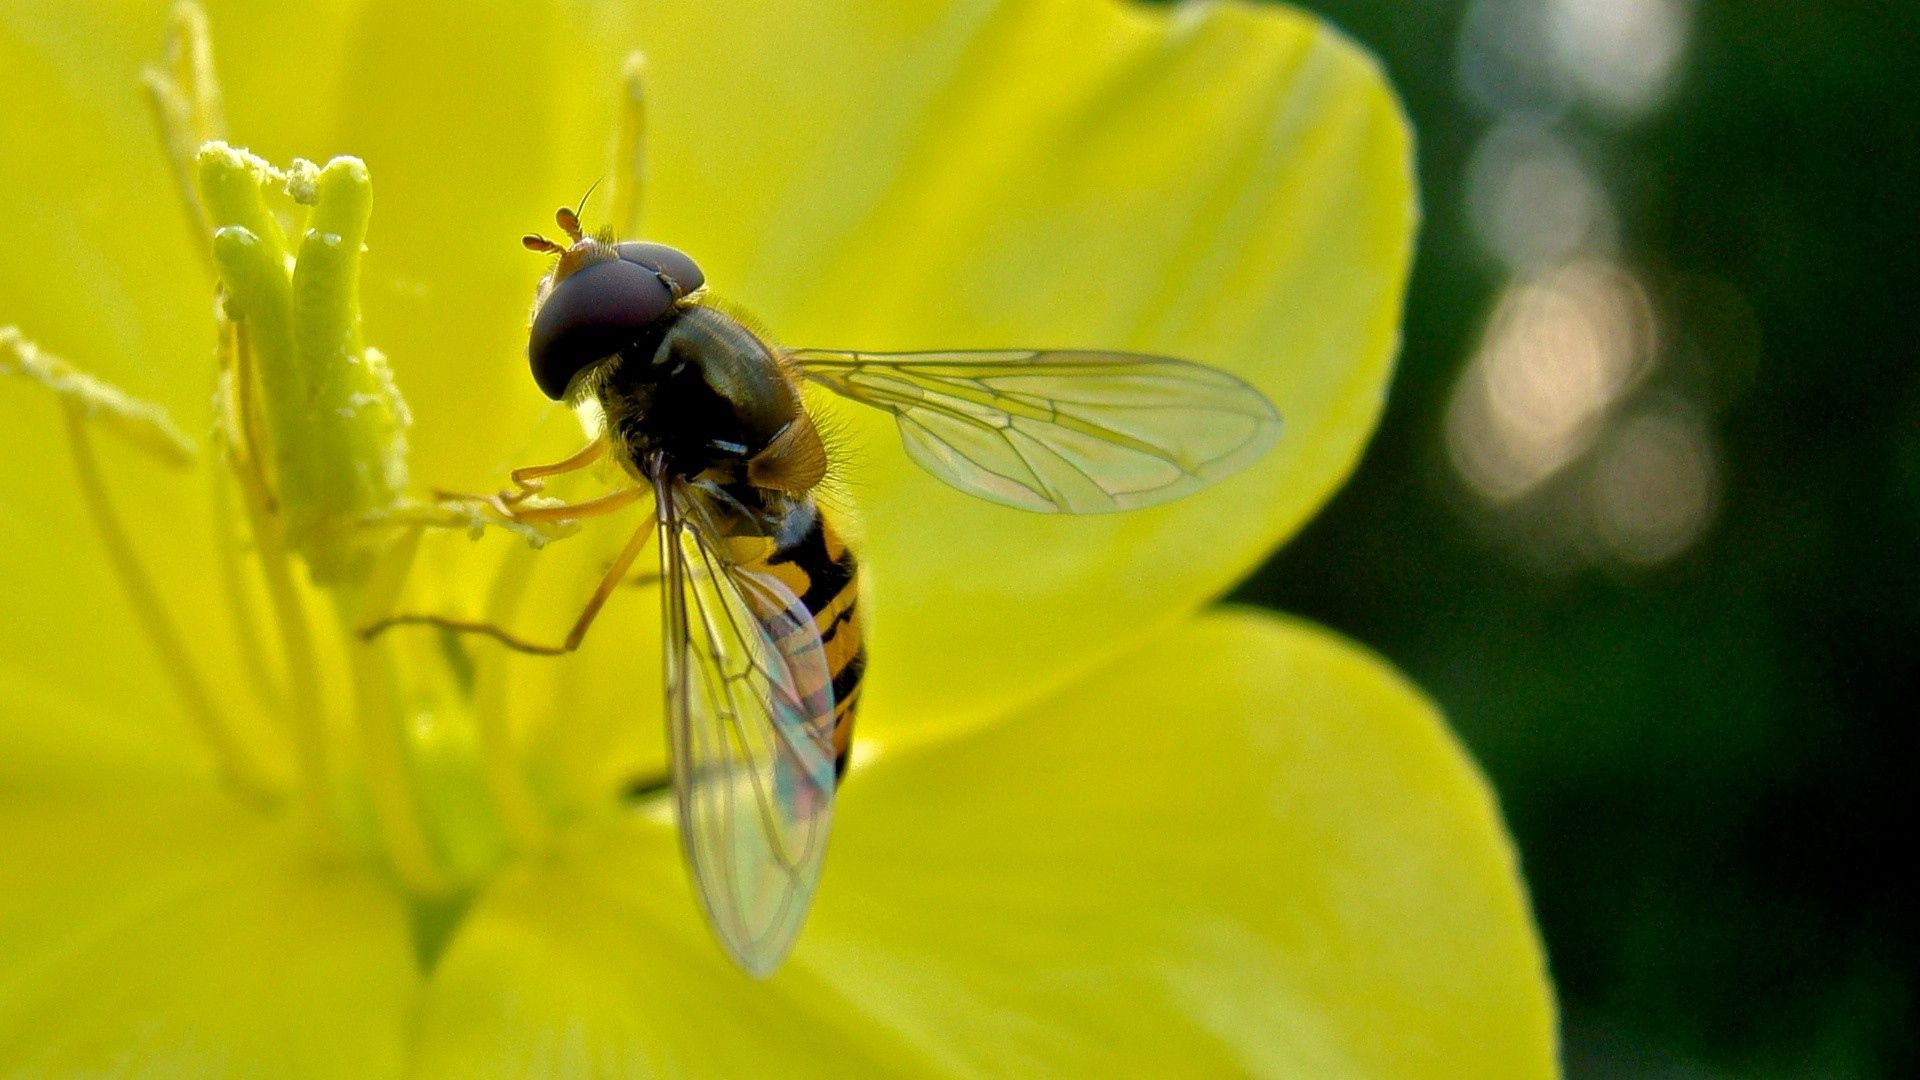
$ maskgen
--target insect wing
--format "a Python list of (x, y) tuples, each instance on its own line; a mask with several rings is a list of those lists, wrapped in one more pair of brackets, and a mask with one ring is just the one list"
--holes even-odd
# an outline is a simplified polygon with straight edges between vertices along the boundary
[(702, 493), (678, 485), (661, 499), (661, 542), (668, 718), (678, 824), (686, 856), (712, 928), (734, 959), (754, 975), (768, 975), (787, 954), (804, 920), (822, 865), (835, 795), (832, 688), (820, 635), (805, 607), (778, 578), (729, 564), (709, 526)]
[(847, 397), (894, 413), (906, 451), (919, 465), (958, 489), (1009, 506), (1042, 512), (1099, 513), (1151, 506), (1189, 494), (1244, 467), (1270, 447), (1280, 432), (1280, 418), (1265, 396), (1230, 373), (1177, 359), (1116, 352), (1074, 351), (962, 351), (889, 354), (801, 349), (789, 355), (805, 377)]

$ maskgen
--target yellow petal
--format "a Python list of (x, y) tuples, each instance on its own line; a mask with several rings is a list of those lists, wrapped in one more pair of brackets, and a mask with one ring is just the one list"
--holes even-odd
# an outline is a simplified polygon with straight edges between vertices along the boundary
[[(1157, 14), (1105, 4), (1010, 5), (990, 22), (923, 127), (899, 183), (826, 264), (808, 273), (810, 305), (775, 324), (796, 343), (893, 347), (1036, 345), (1119, 347), (1181, 356), (1235, 371), (1267, 393), (1287, 422), (1278, 446), (1247, 473), (1170, 507), (1094, 519), (1045, 518), (997, 508), (949, 492), (905, 462), (885, 424), (858, 423), (853, 488), (867, 521), (874, 590), (873, 716), (978, 710), (1083, 665), (1220, 592), (1298, 527), (1345, 476), (1378, 416), (1394, 351), (1415, 214), (1407, 129), (1372, 60), (1322, 25), (1281, 8), (1226, 5)], [(838, 296), (842, 322), (824, 314)]]
[[(604, 171), (621, 66), (629, 49), (646, 49), (652, 118), (648, 232), (692, 250), (715, 286), (793, 344), (878, 347), (1025, 345), (1126, 347), (1176, 353), (1243, 373), (1275, 399), (1290, 427), (1265, 463), (1215, 492), (1163, 510), (1092, 521), (1047, 520), (976, 503), (943, 489), (907, 463), (885, 421), (847, 408), (848, 485), (869, 523), (876, 645), (869, 720), (989, 711), (1215, 594), (1299, 524), (1345, 474), (1376, 417), (1389, 367), (1414, 216), (1407, 130), (1373, 62), (1321, 24), (1284, 9), (1230, 4), (1161, 11), (1088, 0), (955, 7), (943, 4), (460, 4), (209, 5), (234, 137), (275, 159), (358, 152), (373, 168), (376, 204), (366, 274), (367, 339), (387, 351), (416, 414), (414, 474), (422, 484), (469, 488), (566, 439), (567, 417), (542, 404), (523, 371), (524, 307), (540, 266), (513, 242)], [(189, 432), (203, 425), (208, 347), (205, 286), (137, 94), (139, 66), (160, 51), (161, 10), (11, 11), (0, 28), (0, 87), (28, 124), (0, 167), (0, 195), (27, 208), (0, 260), (17, 286), (7, 317), (46, 345), (171, 408)], [(173, 500), (153, 494), (134, 508), (161, 556), (205, 550)], [(7, 580), (35, 580), (25, 604), (33, 622), (75, 619), (56, 582), (30, 561), (0, 566)], [(68, 515), (54, 476), (8, 477), (0, 493)], [(0, 422), (30, 446), (48, 430), (17, 395), (0, 396)], [(536, 598), (556, 618), (572, 597)]]
[(431, 977), (419, 1035), (420, 1074), (427, 1077), (868, 1076), (896, 1074), (911, 1050), (839, 1011), (819, 984), (802, 976), (761, 984), (734, 970), (701, 924), (679, 862), (678, 845), (665, 823), (631, 822), (594, 833), (548, 859), (517, 866), (496, 880), (474, 908)]
[(1539, 940), (1492, 795), (1427, 701), (1380, 661), (1317, 628), (1249, 613), (1216, 614), (1162, 635), (1007, 724), (854, 772), (846, 788), (820, 906), (797, 958), (883, 1029), (918, 1046), (945, 1072), (1051, 1075), (1551, 1076), (1554, 1017)]
[(906, 718), (988, 713), (1215, 595), (1297, 527), (1345, 476), (1378, 415), (1394, 349), (1415, 217), (1408, 130), (1373, 61), (1320, 23), (1280, 8), (1222, 5), (1162, 13), (1094, 0), (966, 7), (926, 4), (869, 9), (703, 6), (696, 18), (645, 9), (637, 39), (647, 50), (654, 121), (652, 231), (693, 251), (717, 293), (742, 304), (789, 344), (852, 347), (1106, 346), (1172, 353), (1235, 370), (1262, 388), (1286, 415), (1287, 431), (1268, 460), (1213, 492), (1161, 510), (1090, 520), (1043, 518), (989, 506), (947, 490), (908, 463), (889, 422), (843, 405), (846, 488), (866, 524), (874, 653), (867, 718), (877, 731)]
[(699, 925), (666, 823), (633, 819), (506, 877), (477, 905), (429, 987), (422, 1048), (433, 1075), (867, 1074), (908, 1075), (1253, 1075), (1331, 1077), (1551, 1076), (1554, 1016), (1539, 942), (1492, 795), (1426, 700), (1378, 660), (1314, 627), (1239, 612), (1181, 625), (999, 726), (882, 755), (848, 778), (819, 905), (794, 957), (768, 984), (735, 973)]
[[(603, 173), (626, 51), (646, 50), (650, 124), (647, 232), (692, 251), (720, 295), (739, 303), (790, 344), (875, 347), (1081, 345), (1165, 351), (1236, 370), (1266, 390), (1287, 417), (1288, 431), (1265, 463), (1217, 491), (1164, 510), (1093, 521), (1044, 519), (977, 503), (946, 490), (905, 461), (890, 423), (845, 406), (847, 486), (868, 527), (876, 647), (869, 721), (990, 711), (1216, 594), (1298, 526), (1345, 475), (1377, 416), (1390, 366), (1415, 213), (1407, 129), (1373, 62), (1323, 25), (1285, 9), (1229, 5), (1166, 14), (1095, 0), (955, 7), (943, 4), (507, 5), (485, 13), (442, 2), (367, 6), (308, 35), (315, 47), (264, 84), (326, 83), (325, 64), (343, 65), (325, 152), (361, 153), (373, 168), (378, 198), (367, 265), (369, 338), (387, 350), (416, 414), (414, 474), (427, 484), (471, 488), (495, 484), (507, 465), (569, 448), (569, 418), (542, 403), (523, 370), (524, 306), (540, 266), (513, 243)], [(627, 694), (627, 664), (573, 664), (584, 700)], [(565, 625), (581, 590), (541, 590), (522, 613), (529, 626)], [(227, 36), (247, 40), (259, 14), (214, 11)]]
[[(25, 719), (0, 735), (0, 1005), (0, 1072), (8, 1075), (389, 1076), (401, 1072), (409, 1003), (417, 989), (405, 909), (392, 890), (365, 869), (318, 866), (292, 836), (216, 794), (211, 784), (156, 742), (49, 694), (24, 692), (9, 684), (8, 711)], [(19, 732), (55, 732), (76, 724), (94, 728), (83, 741), (33, 740)], [(62, 750), (74, 741), (90, 747), (84, 761)]]

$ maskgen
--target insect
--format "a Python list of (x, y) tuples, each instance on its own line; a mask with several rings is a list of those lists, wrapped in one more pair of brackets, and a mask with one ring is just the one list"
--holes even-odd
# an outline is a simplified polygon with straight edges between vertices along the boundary
[[(750, 974), (768, 975), (788, 953), (801, 927), (822, 868), (837, 786), (846, 768), (865, 665), (857, 558), (814, 493), (828, 473), (828, 454), (801, 390), (806, 382), (895, 415), (906, 451), (925, 470), (962, 491), (1012, 507), (1040, 512), (1095, 513), (1150, 506), (1192, 492), (1247, 465), (1277, 438), (1280, 418), (1262, 394), (1228, 373), (1177, 359), (1114, 352), (1020, 350), (877, 353), (781, 348), (710, 302), (703, 273), (689, 256), (665, 245), (586, 235), (573, 209), (555, 214), (569, 244), (529, 234), (524, 246), (558, 259), (539, 287), (528, 345), (532, 376), (543, 393), (599, 418), (594, 441), (564, 461), (514, 471), (516, 490), (490, 498), (501, 512), (533, 521), (609, 514), (650, 495), (654, 511), (623, 549), (563, 645), (535, 646), (490, 626), (428, 616), (398, 616), (369, 630), (409, 621), (487, 633), (528, 652), (570, 652), (658, 529), (669, 758), (679, 837), (709, 923), (732, 958)], [(547, 477), (584, 468), (611, 455), (631, 484), (604, 497), (567, 506), (522, 506)]]

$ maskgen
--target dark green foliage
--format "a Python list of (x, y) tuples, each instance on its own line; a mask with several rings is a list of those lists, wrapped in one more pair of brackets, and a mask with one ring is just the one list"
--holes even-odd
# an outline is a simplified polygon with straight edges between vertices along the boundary
[(1915, 349), (1920, 133), (1914, 62), (1920, 51), (1920, 9), (1893, 3), (1704, 2), (1695, 11), (1679, 83), (1660, 107), (1629, 122), (1576, 105), (1560, 123), (1613, 197), (1625, 261), (1645, 281), (1663, 330), (1658, 380), (1699, 407), (1719, 456), (1719, 513), (1694, 548), (1660, 566), (1631, 568), (1538, 551), (1512, 514), (1474, 497), (1448, 465), (1443, 428), (1446, 403), (1507, 273), (1471, 234), (1463, 192), (1470, 150), (1492, 119), (1462, 97), (1454, 70), (1465, 4), (1312, 2), (1382, 56), (1416, 123), (1427, 216), (1410, 303), (1404, 356), (1384, 425), (1357, 477), (1307, 531), (1242, 589), (1242, 597), (1321, 620), (1384, 652), (1436, 697), (1496, 782), (1522, 851), (1565, 1009), (1568, 1065), (1576, 1076), (1667, 1074), (1689, 1067), (1747, 1075), (1897, 1076), (1914, 1074), (1915, 901), (1898, 853), (1914, 800), (1912, 734), (1920, 624), (1920, 350)]

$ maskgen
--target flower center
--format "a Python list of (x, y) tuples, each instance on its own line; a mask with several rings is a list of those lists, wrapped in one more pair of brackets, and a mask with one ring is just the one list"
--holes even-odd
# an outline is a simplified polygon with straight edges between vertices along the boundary
[[(373, 201), (369, 170), (355, 157), (277, 167), (222, 140), (222, 107), (203, 13), (191, 2), (175, 9), (168, 58), (145, 73), (145, 83), (191, 225), (214, 279), (218, 362), (213, 433), (218, 466), (212, 470), (218, 594), (233, 624), (238, 655), (222, 666), (245, 674), (231, 686), (204, 679), (187, 623), (170, 610), (115, 505), (91, 436), (102, 427), (175, 467), (194, 463), (196, 450), (158, 407), (140, 402), (43, 350), (14, 327), (0, 327), (0, 375), (23, 375), (53, 392), (64, 406), (79, 493), (137, 622), (225, 786), (250, 807), (300, 822), (323, 858), (372, 857), (414, 901), (420, 956), (430, 963), (476, 889), (506, 858), (546, 844), (568, 798), (535, 797), (507, 721), (503, 667), (476, 661), (453, 633), (374, 636), (369, 629), (388, 623), (426, 529), (504, 527), (535, 548), (578, 527), (550, 511), (504, 513), (495, 500), (412, 502), (406, 496), (408, 412), (382, 354), (363, 341), (359, 305), (361, 252)], [(617, 220), (630, 225), (638, 210), (639, 144), (644, 128), (637, 56), (627, 68), (612, 195)], [(531, 566), (524, 547), (502, 562), (482, 607), (490, 619), (513, 607)]]
[[(410, 568), (422, 526), (440, 524), (476, 525), (480, 518), (438, 519), (405, 504), (407, 411), (382, 355), (362, 340), (359, 297), (361, 255), (373, 195), (368, 169), (355, 157), (279, 168), (220, 140), (196, 146), (186, 201), (207, 233), (219, 290), (220, 414), (216, 434), (233, 476), (284, 660), (286, 731), (305, 807), (324, 845), (376, 846), (406, 889), (430, 907), (444, 908), (500, 862), (513, 842), (535, 842), (543, 829), (500, 724), (473, 695), (472, 666), (454, 642), (435, 658), (402, 660), (391, 639), (370, 640), (360, 631), (390, 610)], [(174, 55), (192, 61), (173, 78), (149, 77), (158, 97), (177, 106), (160, 114), (213, 135), (212, 81), (202, 22), (187, 9)], [(422, 745), (455, 728), (474, 731), (473, 754), (422, 756)], [(489, 762), (480, 768), (447, 767), (448, 760), (471, 762), (475, 754)], [(193, 141), (184, 134), (167, 139), (176, 153)], [(325, 674), (345, 668), (345, 691)], [(310, 586), (297, 580), (293, 563), (304, 564)]]

